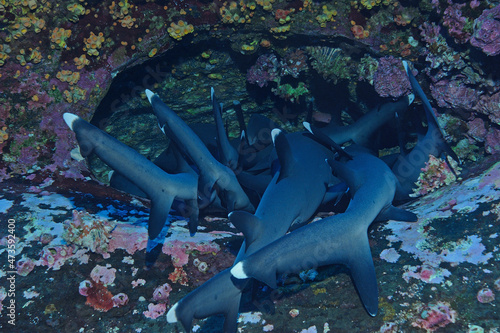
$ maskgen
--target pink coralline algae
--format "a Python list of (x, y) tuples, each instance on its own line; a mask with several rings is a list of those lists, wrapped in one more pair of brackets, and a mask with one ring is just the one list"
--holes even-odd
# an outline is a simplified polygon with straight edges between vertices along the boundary
[(159, 286), (154, 290), (153, 294), (153, 298), (156, 302), (163, 303), (168, 303), (169, 301), (169, 295), (172, 290), (171, 286), (167, 283), (163, 284), (164, 285)]
[(22, 276), (26, 276), (34, 269), (35, 265), (35, 261), (31, 258), (23, 257), (23, 258), (19, 260), (16, 264), (16, 270), (18, 275)]
[(481, 303), (490, 303), (494, 301), (495, 299), (495, 295), (491, 289), (487, 288), (484, 288), (480, 290), (477, 295), (477, 300)]
[(481, 49), (486, 54), (490, 56), (495, 56), (500, 54), (500, 5), (498, 5), (491, 9), (484, 10), (482, 14), (474, 21), (474, 31), (470, 41), (472, 45)]
[(114, 307), (119, 307), (123, 306), (127, 304), (129, 300), (127, 295), (123, 293), (120, 293), (112, 297), (112, 299)]
[(150, 303), (148, 306), (148, 311), (144, 311), (143, 313), (146, 317), (151, 319), (155, 319), (164, 314), (166, 310), (166, 304), (162, 303), (156, 304)]
[(90, 275), (92, 279), (96, 282), (101, 282), (105, 285), (108, 285), (113, 283), (115, 279), (116, 268), (110, 268), (98, 265), (96, 265), (93, 270), (92, 270)]
[(73, 253), (73, 248), (70, 246), (61, 245), (63, 246), (48, 246), (44, 247), (41, 253), (40, 258), (36, 263), (37, 266), (47, 266), (55, 270), (59, 270), (66, 260), (72, 257)]
[(446, 302), (439, 301), (434, 304), (422, 305), (418, 310), (420, 313), (420, 318), (417, 318), (415, 322), (412, 323), (412, 326), (422, 328), (428, 332), (432, 332), (451, 323), (455, 323), (457, 316), (456, 311), (450, 308), (450, 304)]
[(108, 244), (108, 252), (112, 252), (118, 249), (122, 249), (131, 255), (138, 251), (142, 250), (146, 248), (148, 239), (147, 232), (146, 228), (139, 226), (129, 224), (121, 223), (117, 223), (115, 229), (111, 231), (111, 238)]
[(380, 96), (397, 98), (409, 94), (411, 91), (411, 86), (408, 78), (400, 59), (390, 56), (380, 58), (378, 67), (374, 74), (374, 87), (376, 91)]
[(455, 41), (458, 43), (466, 43), (470, 38), (471, 34), (466, 31), (465, 27), (468, 22), (468, 19), (462, 15), (461, 8), (465, 6), (465, 3), (461, 4), (453, 4), (446, 8), (444, 12), (443, 19), (443, 24), (448, 27), (448, 31), (450, 35), (454, 37)]
[(476, 105), (479, 100), (479, 93), (472, 88), (467, 87), (464, 83), (458, 80), (449, 80), (443, 79), (430, 86), (431, 94), (436, 101), (439, 107), (458, 109), (466, 111), (470, 111)]
[(272, 82), (277, 80), (279, 75), (278, 70), (278, 62), (277, 57), (273, 54), (266, 54), (260, 56), (257, 60), (255, 64), (248, 70), (247, 75), (247, 81), (253, 84), (257, 84), (260, 88), (267, 86), (268, 82)]
[[(442, 186), (448, 185), (457, 180), (456, 177), (444, 159), (437, 158), (433, 155), (429, 155), (429, 159), (419, 176), (418, 180), (416, 183), (417, 187), (413, 189), (414, 193), (409, 196), (416, 197), (421, 196), (433, 191)], [(456, 174), (459, 174), (460, 169), (455, 161), (451, 160), (450, 162)]]
[(189, 256), (189, 252), (196, 251), (203, 253), (217, 253), (221, 248), (215, 243), (208, 243), (202, 242), (198, 243), (192, 242), (186, 242), (179, 240), (173, 240), (165, 243), (162, 249), (164, 254), (171, 255), (173, 264), (176, 267), (181, 267), (187, 264)]

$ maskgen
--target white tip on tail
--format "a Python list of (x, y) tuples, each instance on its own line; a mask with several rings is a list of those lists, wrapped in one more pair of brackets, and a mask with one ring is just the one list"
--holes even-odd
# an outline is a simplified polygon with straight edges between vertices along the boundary
[(111, 170), (108, 174), (108, 182), (110, 182), (113, 175), (115, 171), (113, 170)]
[(409, 102), (408, 100), (408, 105), (411, 105), (413, 102), (415, 98), (415, 96), (412, 92), (409, 96), (408, 94), (408, 98)]
[(71, 113), (64, 113), (63, 116), (63, 118), (66, 123), (71, 130), (73, 130), (73, 125), (74, 121), (75, 121), (80, 118), (79, 117)]
[(146, 89), (145, 92), (148, 99), (151, 104), (151, 101), (152, 97), (156, 94), (151, 91), (152, 90)]
[(211, 87), (211, 99), (213, 102), (214, 94), (214, 89), (215, 88)]
[(309, 122), (303, 122), (303, 125), (306, 129), (308, 131), (312, 134), (313, 134), (311, 128), (311, 126)]
[(240, 279), (246, 279), (249, 277), (245, 274), (243, 266), (243, 262), (238, 262), (230, 271), (230, 272), (235, 278)]
[(178, 307), (178, 303), (177, 303), (168, 311), (167, 316), (167, 322), (170, 323), (174, 323), (178, 321), (177, 319), (176, 312), (176, 308)]
[(275, 137), (281, 133), (281, 130), (277, 128), (274, 128), (271, 132), (273, 143), (274, 145), (275, 141)]

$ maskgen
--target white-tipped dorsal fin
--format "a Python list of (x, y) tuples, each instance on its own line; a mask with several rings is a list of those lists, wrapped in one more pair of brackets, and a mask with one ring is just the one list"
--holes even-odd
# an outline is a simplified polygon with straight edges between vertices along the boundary
[(411, 105), (415, 98), (415, 95), (412, 93), (408, 95), (408, 105)]
[(242, 262), (238, 262), (230, 271), (233, 276), (238, 279), (247, 279), (248, 277), (245, 273), (244, 271), (243, 264)]
[(214, 89), (215, 88), (211, 87), (211, 98), (212, 102), (214, 98)]
[(151, 104), (151, 101), (152, 97), (156, 94), (151, 91), (152, 90), (146, 89), (145, 92), (148, 99)]
[(274, 145), (275, 143), (275, 137), (281, 133), (281, 130), (277, 128), (274, 128), (271, 132), (273, 143)]
[(306, 130), (312, 134), (313, 134), (310, 123), (308, 122), (303, 122), (303, 126), (307, 129)]
[(78, 116), (71, 113), (64, 113), (63, 116), (63, 118), (66, 123), (71, 130), (73, 130), (73, 125), (74, 121), (75, 121), (80, 118)]

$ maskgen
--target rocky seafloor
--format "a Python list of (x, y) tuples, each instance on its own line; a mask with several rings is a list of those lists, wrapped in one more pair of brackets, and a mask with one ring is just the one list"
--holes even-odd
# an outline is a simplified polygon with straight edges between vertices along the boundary
[[(196, 237), (190, 237), (185, 221), (179, 218), (172, 226), (158, 261), (151, 270), (144, 269), (144, 257), (147, 233), (145, 226), (148, 210), (146, 203), (94, 181), (77, 181), (55, 182), (48, 180), (38, 184), (20, 179), (10, 179), (2, 189), (0, 198), (2, 229), (10, 231), (1, 239), (2, 247), (0, 256), (2, 281), (10, 281), (0, 287), (2, 303), (2, 328), (14, 332), (183, 332), (179, 325), (167, 323), (164, 313), (173, 304), (213, 275), (232, 264), (234, 256), (242, 241), (242, 235), (222, 217), (207, 217)], [(374, 318), (367, 315), (357, 296), (346, 269), (341, 266), (322, 267), (317, 270), (284, 277), (276, 291), (256, 283), (251, 293), (244, 296), (239, 326), (240, 332), (380, 332), (419, 332), (438, 330), (442, 332), (497, 332), (500, 328), (500, 317), (495, 296), (500, 290), (499, 250), (500, 200), (500, 163), (491, 158), (471, 170), (464, 179), (430, 193), (408, 204), (408, 208), (420, 217), (417, 223), (388, 222), (374, 225), (368, 232), (377, 275), (380, 294), (380, 313)], [(223, 318), (214, 317), (195, 322), (195, 332), (219, 332)], [(9, 310), (11, 300), (15, 300), (15, 311)], [(15, 244), (15, 253), (8, 251), (10, 244)], [(14, 320), (16, 325), (9, 325), (8, 320)]]

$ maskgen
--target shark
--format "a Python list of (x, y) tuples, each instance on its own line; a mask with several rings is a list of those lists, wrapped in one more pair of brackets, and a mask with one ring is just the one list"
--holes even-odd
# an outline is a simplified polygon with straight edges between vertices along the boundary
[[(282, 237), (287, 232), (291, 225), (309, 220), (323, 200), (329, 185), (341, 182), (331, 174), (331, 170), (325, 160), (333, 158), (334, 154), (330, 149), (317, 142), (309, 133), (298, 133), (286, 134), (278, 129), (274, 129), (271, 134), (281, 168), (272, 178), (254, 214), (244, 211), (234, 211), (229, 214), (229, 220), (246, 236), (235, 260), (235, 264), (241, 261)], [(240, 281), (232, 277), (230, 267), (214, 276), (208, 281), (175, 304), (169, 311), (167, 315), (168, 323), (180, 322), (186, 331), (190, 331), (194, 318), (199, 319), (222, 313), (225, 317), (223, 331), (229, 333), (237, 331), (237, 320), (242, 290), (250, 283), (251, 279)]]
[(403, 221), (417, 221), (417, 215), (392, 206), (398, 180), (386, 164), (366, 149), (355, 144), (346, 149), (352, 158), (344, 162), (328, 159), (328, 163), (335, 175), (346, 182), (349, 188), (351, 199), (345, 212), (321, 220), (304, 226), (289, 233), (247, 256), (232, 267), (230, 271), (233, 277), (240, 279), (254, 278), (265, 283), (273, 288), (277, 288), (277, 275), (305, 270), (332, 264), (342, 264), (348, 267), (353, 282), (366, 311), (370, 316), (376, 316), (378, 309), (378, 287), (367, 234), (368, 228), (373, 222), (391, 219)]
[(427, 123), (427, 131), (424, 135), (419, 137), (417, 143), (413, 149), (409, 153), (402, 152), (392, 166), (392, 170), (398, 180), (398, 185), (396, 193), (396, 201), (404, 201), (409, 199), (409, 195), (413, 193), (413, 189), (419, 177), (422, 168), (424, 168), (429, 159), (429, 155), (442, 156), (447, 161), (445, 156), (448, 155), (456, 161), (460, 163), (460, 160), (447, 143), (444, 138), (444, 134), (438, 123), (429, 101), (409, 67), (408, 62), (403, 61), (404, 66), (413, 90), (422, 102), (426, 117)]
[[(146, 94), (149, 101), (158, 120), (159, 127), (171, 140), (175, 142), (184, 155), (188, 156), (199, 170), (199, 191), (207, 197), (211, 197), (211, 193), (215, 191), (223, 201), (228, 211), (239, 209), (251, 212), (256, 210), (247, 195), (241, 187), (233, 171), (228, 167), (219, 162), (208, 150), (201, 140), (192, 130), (177, 114), (161, 101), (158, 95), (147, 89)], [(197, 228), (191, 228), (190, 232), (195, 233)]]
[(408, 107), (414, 100), (414, 95), (410, 93), (410, 95), (402, 97), (396, 101), (392, 101), (381, 104), (364, 115), (352, 124), (344, 126), (339, 126), (332, 124), (322, 128), (317, 131), (326, 134), (334, 143), (341, 145), (350, 141), (353, 143), (364, 146), (369, 146), (372, 136), (377, 129), (394, 118), (395, 114), (400, 114), (406, 111)]
[(94, 153), (105, 163), (124, 177), (141, 193), (151, 200), (151, 209), (148, 224), (148, 235), (150, 240), (156, 239), (164, 228), (167, 221), (170, 209), (175, 199), (181, 200), (190, 206), (190, 224), (198, 224), (198, 200), (197, 187), (198, 183), (197, 176), (191, 173), (168, 174), (152, 162), (133, 149), (74, 114), (64, 113), (63, 118), (70, 129), (74, 132), (80, 148), (80, 153), (84, 157)]

